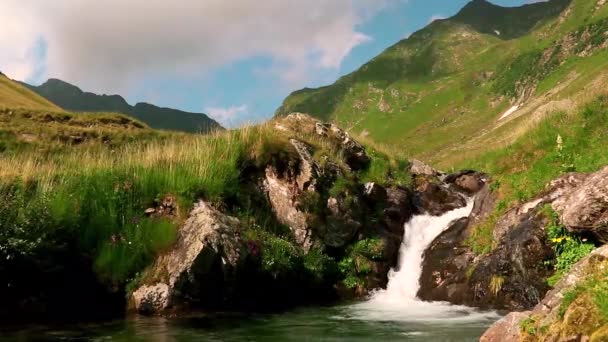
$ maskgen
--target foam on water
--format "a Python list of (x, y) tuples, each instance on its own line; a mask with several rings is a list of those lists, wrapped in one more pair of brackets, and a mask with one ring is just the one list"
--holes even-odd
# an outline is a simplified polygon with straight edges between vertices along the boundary
[(368, 301), (350, 306), (347, 309), (349, 318), (354, 319), (381, 321), (431, 322), (438, 321), (442, 322), (451, 321), (455, 323), (486, 321), (498, 318), (498, 314), (491, 312), (481, 312), (465, 306), (458, 306), (443, 302), (426, 302), (419, 300), (416, 296), (419, 289), (419, 279), (422, 272), (423, 254), (435, 238), (448, 228), (451, 222), (469, 215), (472, 210), (474, 202), (471, 198), (465, 207), (449, 211), (441, 216), (419, 215), (412, 218), (405, 226), (404, 236), (400, 251), (398, 269), (390, 271), (387, 288), (373, 293)]

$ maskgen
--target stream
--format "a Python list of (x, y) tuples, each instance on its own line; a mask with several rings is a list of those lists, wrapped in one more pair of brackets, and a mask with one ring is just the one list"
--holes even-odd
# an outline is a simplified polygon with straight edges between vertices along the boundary
[(493, 312), (481, 312), (471, 308), (438, 302), (424, 302), (417, 299), (418, 282), (422, 269), (422, 254), (437, 236), (447, 228), (452, 221), (469, 215), (473, 206), (473, 201), (469, 201), (466, 207), (450, 211), (439, 217), (424, 215), (415, 216), (406, 225), (397, 269), (390, 272), (387, 288), (373, 293), (367, 301), (340, 306), (303, 308), (281, 313), (266, 315), (227, 315), (197, 316), (175, 319), (139, 317), (104, 323), (55, 326), (28, 326), (11, 328), (0, 333), (0, 341), (216, 341), (367, 341), (380, 338), (386, 341), (477, 341), (484, 330), (501, 316)]

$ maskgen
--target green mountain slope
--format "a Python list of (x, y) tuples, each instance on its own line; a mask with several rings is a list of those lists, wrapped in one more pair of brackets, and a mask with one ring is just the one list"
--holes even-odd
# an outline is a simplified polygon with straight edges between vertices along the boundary
[[(499, 7), (483, 0), (473, 0), (452, 18), (436, 21), (386, 50), (356, 71), (341, 78), (332, 85), (314, 89), (302, 89), (291, 94), (277, 111), (277, 116), (295, 112), (305, 112), (324, 119), (336, 121), (348, 129), (370, 137), (377, 141), (398, 145), (410, 155), (429, 161), (441, 167), (451, 167), (488, 150), (511, 142), (530, 128), (530, 124), (549, 112), (547, 106), (566, 110), (574, 106), (566, 101), (578, 102), (589, 97), (600, 88), (585, 89), (592, 81), (602, 84), (608, 65), (606, 54), (608, 4), (600, 0), (554, 0), (512, 8)], [(518, 106), (509, 116), (503, 115)]]
[(58, 110), (61, 109), (44, 98), (38, 95), (20, 84), (9, 79), (4, 74), (0, 73), (0, 106), (8, 108), (21, 108), (43, 110)]
[(84, 91), (73, 85), (57, 79), (51, 79), (39, 86), (26, 85), (30, 89), (52, 102), (68, 110), (83, 112), (115, 112), (127, 114), (146, 123), (152, 128), (188, 132), (200, 132), (205, 133), (222, 128), (217, 122), (202, 113), (191, 113), (168, 108), (163, 108), (145, 103), (139, 103), (134, 106), (129, 105), (120, 95), (99, 95)]

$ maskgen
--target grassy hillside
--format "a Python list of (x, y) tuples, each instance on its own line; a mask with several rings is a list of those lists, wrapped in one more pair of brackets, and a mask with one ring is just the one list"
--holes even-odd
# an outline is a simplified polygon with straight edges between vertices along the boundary
[[(292, 93), (277, 111), (278, 116), (294, 111), (303, 112), (339, 122), (343, 126), (381, 142), (397, 145), (409, 154), (444, 168), (449, 168), (482, 154), (489, 149), (502, 147), (513, 142), (551, 109), (558, 108), (569, 110), (586, 101), (604, 85), (608, 71), (608, 59), (605, 54), (608, 7), (595, 0), (554, 0), (513, 8), (502, 8), (481, 0), (474, 0), (453, 18), (433, 22), (427, 27), (391, 47), (356, 71), (339, 79), (335, 84), (317, 89), (305, 89)], [(502, 114), (515, 105), (521, 106), (511, 115), (501, 120)]]
[(163, 108), (145, 103), (139, 103), (134, 106), (129, 105), (120, 95), (99, 95), (84, 91), (73, 85), (57, 79), (51, 79), (39, 86), (24, 85), (41, 96), (67, 110), (82, 112), (113, 112), (126, 114), (144, 122), (152, 128), (197, 133), (206, 133), (222, 128), (217, 122), (202, 113), (191, 113), (168, 108)]
[(13, 108), (26, 108), (44, 110), (59, 110), (60, 108), (42, 97), (16, 82), (14, 82), (1, 73), (0, 74), (0, 107)]

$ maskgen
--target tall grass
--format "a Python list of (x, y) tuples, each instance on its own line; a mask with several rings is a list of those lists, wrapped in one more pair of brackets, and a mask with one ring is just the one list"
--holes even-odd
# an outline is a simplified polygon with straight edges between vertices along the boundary
[[(219, 201), (238, 192), (240, 172), (247, 160), (266, 148), (267, 142), (273, 140), (272, 132), (263, 126), (208, 136), (181, 136), (179, 141), (163, 141), (126, 145), (117, 149), (98, 148), (74, 149), (67, 152), (41, 156), (32, 153), (0, 157), (0, 199), (7, 210), (0, 211), (0, 240), (0, 245), (8, 247), (3, 251), (9, 259), (27, 251), (26, 245), (33, 250), (46, 242), (46, 237), (56, 233), (74, 236), (81, 251), (93, 258), (96, 271), (103, 279), (113, 283), (122, 283), (145, 266), (157, 253), (173, 244), (178, 223), (196, 198), (204, 198), (210, 201)], [(153, 205), (155, 200), (170, 194), (177, 198), (182, 210), (177, 218), (154, 218), (145, 216), (145, 209)]]

